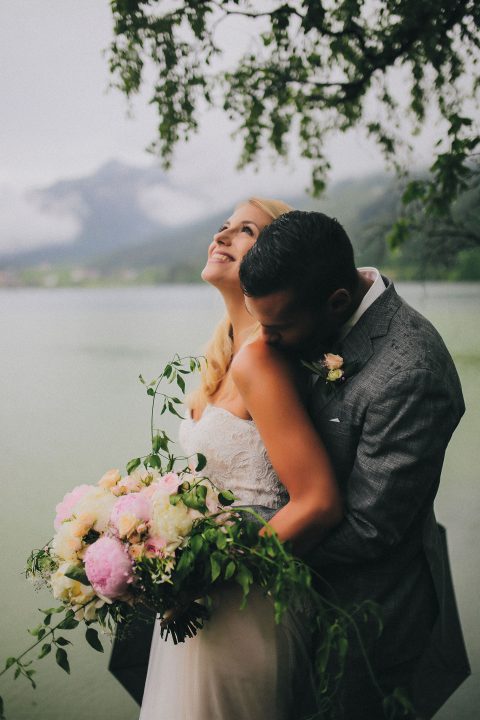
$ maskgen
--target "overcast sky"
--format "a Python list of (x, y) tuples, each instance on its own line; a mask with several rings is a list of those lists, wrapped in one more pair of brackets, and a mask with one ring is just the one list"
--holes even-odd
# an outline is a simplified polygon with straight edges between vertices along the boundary
[[(144, 149), (154, 137), (156, 118), (145, 94), (136, 101), (134, 117), (127, 117), (127, 102), (117, 90), (108, 90), (109, 76), (106, 58), (101, 54), (112, 38), (111, 15), (108, 0), (0, 0), (0, 194), (0, 239), (27, 203), (25, 191), (30, 188), (43, 187), (59, 179), (90, 174), (105, 162), (113, 158), (140, 165), (154, 162)], [(178, 189), (178, 209), (185, 208), (185, 197), (195, 193), (195, 213), (220, 208), (249, 192), (280, 196), (303, 189), (308, 183), (309, 173), (307, 164), (294, 158), (273, 168), (265, 158), (258, 174), (251, 167), (241, 173), (234, 168), (239, 155), (239, 144), (230, 138), (233, 128), (219, 112), (211, 112), (202, 119), (200, 135), (177, 149), (171, 177)], [(333, 139), (328, 145), (333, 180), (365, 174), (382, 168), (382, 161), (376, 148), (357, 132)], [(251, 27), (248, 22), (243, 26), (232, 20), (222, 25), (222, 40), (231, 55), (239, 52)], [(175, 207), (175, 198), (169, 198), (170, 207)]]

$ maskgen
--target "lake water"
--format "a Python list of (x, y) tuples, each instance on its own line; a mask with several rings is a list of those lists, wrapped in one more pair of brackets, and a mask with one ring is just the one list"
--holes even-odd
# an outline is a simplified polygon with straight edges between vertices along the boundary
[[(29, 551), (51, 538), (54, 506), (65, 492), (81, 482), (93, 483), (109, 467), (123, 467), (127, 460), (148, 450), (150, 402), (137, 379), (139, 372), (149, 379), (155, 376), (175, 351), (184, 354), (199, 353), (223, 308), (215, 292), (204, 286), (174, 286), (168, 287), (84, 290), (0, 290), (0, 438), (2, 471), (0, 505), (2, 541), (0, 547), (0, 662), (30, 644), (26, 628), (37, 624), (37, 608), (52, 606), (51, 598), (44, 590), (36, 594), (22, 574)], [(467, 412), (449, 447), (435, 509), (439, 520), (447, 526), (452, 567), (466, 641), (474, 673), (480, 671), (480, 626), (478, 622), (480, 587), (478, 552), (480, 545), (480, 504), (478, 439), (480, 435), (480, 284), (432, 284), (398, 284), (399, 292), (438, 327), (456, 362), (464, 389)], [(108, 648), (104, 656), (87, 647), (79, 629), (68, 635), (75, 641), (70, 656), (72, 671), (70, 678), (49, 658), (38, 663), (38, 690), (32, 691), (21, 678), (14, 683), (9, 675), (0, 678), (0, 693), (5, 698), (8, 720), (103, 720), (109, 716), (119, 720), (138, 719), (138, 707), (107, 672)], [(437, 715), (438, 720), (474, 720), (480, 706), (479, 680), (470, 677)], [(162, 425), (175, 433), (175, 422), (169, 420)]]

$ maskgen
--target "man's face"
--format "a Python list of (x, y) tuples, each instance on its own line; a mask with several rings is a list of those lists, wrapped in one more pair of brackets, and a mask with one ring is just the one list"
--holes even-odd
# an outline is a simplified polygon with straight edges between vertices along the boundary
[(264, 339), (270, 344), (294, 350), (307, 357), (310, 352), (314, 352), (321, 342), (332, 335), (335, 329), (328, 303), (314, 309), (300, 306), (295, 302), (292, 290), (282, 290), (263, 297), (256, 298), (245, 296), (245, 302), (246, 308), (253, 318), (260, 323)]

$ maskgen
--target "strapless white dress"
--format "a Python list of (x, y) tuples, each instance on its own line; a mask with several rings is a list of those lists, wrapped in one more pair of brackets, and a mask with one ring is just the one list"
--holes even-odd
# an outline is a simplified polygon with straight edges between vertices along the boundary
[[(214, 595), (212, 616), (195, 637), (175, 646), (170, 638), (167, 642), (160, 638), (158, 619), (154, 629), (145, 688), (139, 720), (302, 720), (315, 712), (313, 675), (311, 667), (311, 634), (309, 630), (308, 614), (287, 612), (279, 625), (275, 624), (272, 601), (257, 588), (252, 588), (245, 608), (240, 611), (241, 589), (233, 583), (220, 587)], [(288, 495), (274, 471), (254, 422), (242, 419), (219, 407), (208, 404), (199, 422), (185, 419), (180, 426), (180, 441), (187, 455), (200, 451), (207, 459), (206, 473), (218, 487), (231, 489), (239, 499), (237, 504), (258, 506), (274, 512), (288, 502)]]

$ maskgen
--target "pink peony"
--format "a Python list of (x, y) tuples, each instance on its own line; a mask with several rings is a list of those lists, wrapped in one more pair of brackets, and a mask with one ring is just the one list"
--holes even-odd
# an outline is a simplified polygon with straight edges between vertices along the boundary
[(61, 502), (56, 505), (56, 516), (54, 522), (54, 527), (57, 532), (64, 521), (70, 518), (73, 512), (75, 506), (84, 496), (87, 492), (91, 490), (92, 486), (85, 484), (83, 484), (76, 487), (70, 492), (66, 494)]
[(120, 540), (107, 536), (102, 536), (87, 548), (84, 559), (85, 570), (90, 583), (96, 593), (110, 599), (120, 598), (124, 595), (133, 579), (133, 566), (126, 549)]
[(177, 474), (173, 472), (171, 472), (160, 478), (155, 484), (155, 488), (158, 490), (167, 492), (169, 494), (176, 493), (180, 484), (181, 484), (181, 480)]
[(110, 516), (110, 522), (119, 533), (123, 534), (120, 527), (124, 525), (122, 518), (128, 517), (132, 523), (136, 526), (143, 522), (149, 522), (151, 514), (151, 506), (150, 499), (142, 493), (132, 493), (119, 497), (116, 501)]

